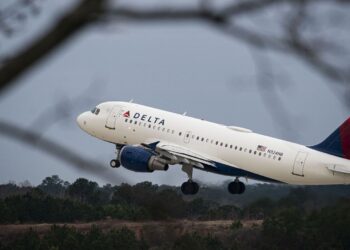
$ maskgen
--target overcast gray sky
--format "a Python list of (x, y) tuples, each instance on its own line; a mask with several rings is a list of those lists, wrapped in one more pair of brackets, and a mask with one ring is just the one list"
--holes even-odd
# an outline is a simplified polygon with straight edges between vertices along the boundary
[[(31, 127), (38, 117), (64, 98), (69, 98), (73, 101), (83, 94), (87, 97), (83, 104), (78, 104), (70, 111), (71, 117), (56, 123), (44, 132), (44, 136), (55, 140), (91, 159), (95, 159), (105, 164), (107, 169), (109, 161), (114, 157), (114, 146), (91, 137), (78, 128), (75, 118), (78, 114), (104, 101), (118, 100), (127, 101), (131, 99), (138, 103), (178, 113), (186, 111), (188, 115), (224, 124), (245, 127), (256, 132), (308, 145), (316, 144), (325, 138), (348, 117), (348, 111), (339, 99), (330, 89), (325, 79), (301, 62), (290, 55), (273, 54), (263, 55), (268, 57), (279, 84), (277, 90), (270, 98), (278, 97), (288, 109), (286, 115), (290, 120), (289, 126), (296, 129), (296, 133), (281, 125), (279, 118), (271, 114), (256, 86), (256, 67), (250, 49), (243, 44), (201, 23), (190, 22), (186, 23), (157, 23), (110, 26), (106, 28), (99, 26), (88, 28), (79, 34), (21, 78), (15, 87), (0, 96), (0, 118), (18, 123), (24, 127)], [(12, 179), (17, 182), (28, 180), (34, 184), (39, 184), (44, 177), (56, 174), (71, 182), (80, 177), (85, 177), (105, 184), (101, 178), (77, 171), (67, 164), (34, 149), (0, 136), (0, 183), (5, 183)], [(122, 168), (108, 171), (118, 173), (114, 185), (124, 181), (131, 184), (141, 181), (179, 185), (186, 180), (186, 174), (182, 172), (178, 166), (167, 171), (148, 174), (133, 173)], [(45, 13), (34, 21), (35, 27), (25, 27), (22, 37), (11, 39), (2, 38), (1, 53), (14, 49), (30, 39), (50, 18)], [(194, 178), (206, 183), (217, 183), (229, 178), (212, 174), (195, 171)], [(53, 8), (45, 4), (49, 14)]]

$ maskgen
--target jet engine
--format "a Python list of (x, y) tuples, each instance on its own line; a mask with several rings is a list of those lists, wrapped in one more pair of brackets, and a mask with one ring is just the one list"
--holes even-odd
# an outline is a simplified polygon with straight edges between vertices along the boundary
[(121, 165), (130, 170), (137, 172), (152, 172), (155, 170), (160, 170), (167, 171), (169, 166), (168, 167), (167, 161), (155, 155), (151, 152), (141, 147), (135, 146), (126, 146), (121, 149), (120, 155), (120, 161)]

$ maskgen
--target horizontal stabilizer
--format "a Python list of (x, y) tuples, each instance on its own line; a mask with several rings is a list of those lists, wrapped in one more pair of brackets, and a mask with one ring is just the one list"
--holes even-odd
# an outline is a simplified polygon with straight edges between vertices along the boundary
[(339, 165), (333, 164), (329, 164), (331, 165), (327, 165), (327, 168), (332, 171), (335, 172), (343, 173), (348, 174), (350, 174), (350, 167)]

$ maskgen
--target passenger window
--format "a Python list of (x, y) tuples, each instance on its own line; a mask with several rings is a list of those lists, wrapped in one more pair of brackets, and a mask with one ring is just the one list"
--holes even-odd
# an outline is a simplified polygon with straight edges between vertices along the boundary
[(198, 135), (196, 139), (199, 140), (199, 136)]
[(170, 131), (170, 129), (167, 129), (167, 133), (171, 132)]
[(218, 145), (218, 141), (217, 140), (215, 144)]
[(128, 122), (128, 119), (125, 119), (125, 122)]
[(179, 132), (179, 136), (183, 135), (182, 134), (182, 132)]
[(151, 124), (149, 124), (148, 127), (151, 128)]
[(203, 136), (201, 139), (202, 143), (204, 140)]
[(229, 144), (225, 144), (225, 147), (229, 146), (227, 145)]
[(220, 145), (221, 146), (224, 144), (221, 142)]
[(137, 125), (137, 121), (135, 121), (134, 124)]
[(230, 145), (230, 149), (232, 149), (232, 147), (234, 146)]
[(172, 130), (172, 134), (174, 134), (174, 132), (176, 131)]
[(239, 147), (235, 146), (235, 150), (237, 150), (237, 148)]
[(280, 162), (281, 158), (281, 157), (279, 157), (278, 159)]
[(250, 148), (249, 153), (252, 153), (252, 150)]
[(155, 124), (153, 127), (154, 131), (156, 128)]
[(160, 130), (160, 127), (158, 127), (158, 130)]
[(259, 156), (263, 155), (261, 154), (263, 153), (259, 152)]
[(162, 130), (164, 133), (165, 129), (165, 128), (163, 128)]

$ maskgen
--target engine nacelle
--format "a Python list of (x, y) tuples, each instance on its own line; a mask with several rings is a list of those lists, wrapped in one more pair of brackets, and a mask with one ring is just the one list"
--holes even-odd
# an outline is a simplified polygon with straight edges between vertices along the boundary
[(152, 172), (155, 170), (160, 170), (167, 171), (169, 166), (165, 160), (160, 158), (156, 156), (149, 151), (141, 147), (133, 146), (124, 146), (120, 153), (120, 161), (121, 165), (130, 170), (137, 172)]

